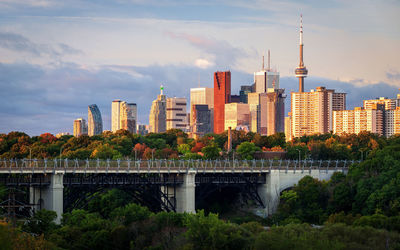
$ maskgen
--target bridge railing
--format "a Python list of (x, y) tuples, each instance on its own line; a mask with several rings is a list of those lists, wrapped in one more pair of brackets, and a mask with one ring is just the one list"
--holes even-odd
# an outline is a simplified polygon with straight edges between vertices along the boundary
[(111, 160), (89, 159), (84, 160), (72, 159), (0, 159), (0, 170), (7, 170), (14, 172), (17, 170), (24, 172), (28, 171), (37, 172), (52, 170), (62, 170), (70, 172), (79, 172), (92, 171), (106, 173), (110, 171), (114, 173), (125, 172), (146, 171), (146, 170), (154, 172), (163, 171), (185, 172), (191, 169), (201, 172), (220, 171), (226, 172), (231, 171), (266, 171), (270, 170), (301, 171), (316, 169), (323, 169), (330, 170), (334, 169), (338, 170), (347, 168), (357, 161), (339, 160), (329, 160), (325, 161), (319, 160), (286, 160), (202, 160), (139, 160), (135, 161), (130, 159), (124, 160)]

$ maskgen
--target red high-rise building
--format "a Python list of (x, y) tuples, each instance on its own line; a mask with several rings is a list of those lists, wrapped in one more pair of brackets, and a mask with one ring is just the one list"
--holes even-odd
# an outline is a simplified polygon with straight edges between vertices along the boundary
[(225, 118), (225, 104), (230, 103), (231, 95), (231, 74), (230, 70), (225, 72), (215, 72), (214, 75), (214, 133), (218, 134), (224, 132)]

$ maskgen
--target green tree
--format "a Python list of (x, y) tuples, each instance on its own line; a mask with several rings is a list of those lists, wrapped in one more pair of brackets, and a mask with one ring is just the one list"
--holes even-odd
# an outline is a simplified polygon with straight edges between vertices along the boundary
[(56, 212), (43, 209), (36, 212), (33, 217), (29, 218), (26, 223), (25, 225), (24, 223), (23, 229), (28, 232), (34, 234), (39, 235), (43, 234), (46, 235), (50, 232), (56, 228), (56, 224), (54, 222), (57, 216)]
[(214, 160), (220, 157), (220, 153), (221, 149), (219, 148), (214, 144), (212, 145), (206, 146), (201, 149), (203, 150), (201, 150), (205, 159)]
[(254, 153), (258, 151), (262, 151), (253, 143), (249, 142), (242, 142), (238, 147), (237, 145), (236, 151), (239, 155), (241, 159), (252, 160), (254, 157)]

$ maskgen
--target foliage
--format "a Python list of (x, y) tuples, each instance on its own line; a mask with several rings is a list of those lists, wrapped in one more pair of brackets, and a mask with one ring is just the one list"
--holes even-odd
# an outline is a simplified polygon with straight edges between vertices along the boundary
[(205, 159), (209, 159), (213, 160), (218, 158), (220, 157), (220, 153), (221, 149), (219, 148), (214, 144), (202, 148), (201, 152), (203, 153)]
[(239, 155), (241, 159), (252, 160), (254, 157), (254, 153), (262, 150), (258, 147), (254, 145), (256, 144), (249, 142), (244, 142), (237, 146), (236, 151)]

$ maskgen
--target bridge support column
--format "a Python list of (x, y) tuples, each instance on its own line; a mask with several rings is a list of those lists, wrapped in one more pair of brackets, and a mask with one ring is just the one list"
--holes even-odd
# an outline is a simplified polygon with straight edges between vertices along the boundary
[(55, 221), (58, 225), (60, 223), (63, 211), (63, 174), (61, 173), (50, 174), (50, 185), (47, 187), (30, 187), (30, 200), (31, 204), (36, 204), (33, 209), (36, 211), (40, 209), (45, 209), (55, 211), (57, 214)]
[(191, 169), (183, 176), (183, 184), (179, 186), (177, 186), (176, 193), (176, 211), (181, 213), (185, 212), (190, 213), (196, 213), (195, 208), (195, 179), (196, 171)]
[(259, 186), (257, 190), (263, 203), (265, 207), (262, 213), (263, 216), (266, 217), (274, 213), (277, 209), (279, 203), (280, 195), (280, 181), (279, 170), (272, 170), (270, 171), (271, 172), (266, 174), (266, 183)]

